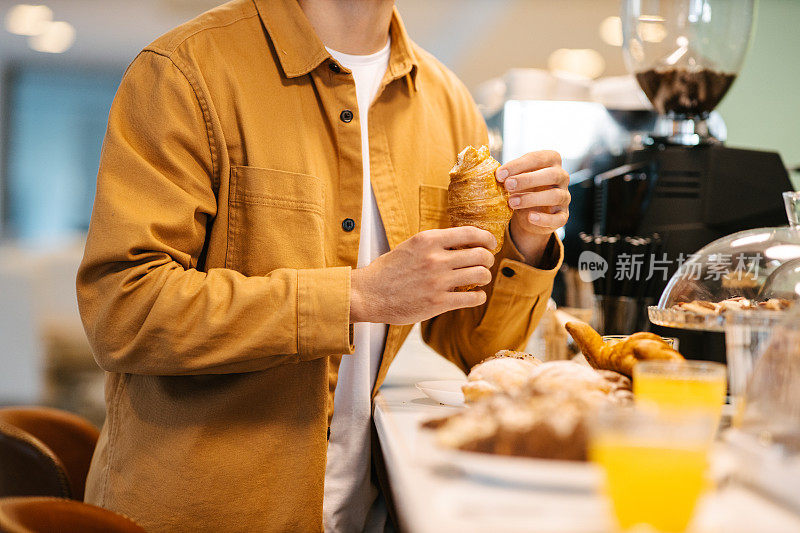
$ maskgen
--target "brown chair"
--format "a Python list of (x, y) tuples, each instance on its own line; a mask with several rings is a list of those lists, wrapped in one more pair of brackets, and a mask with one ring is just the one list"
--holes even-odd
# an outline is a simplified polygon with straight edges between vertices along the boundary
[(70, 497), (72, 492), (65, 469), (59, 458), (43, 443), (26, 432), (12, 425), (0, 422), (0, 497), (17, 496), (51, 496)]
[(144, 529), (126, 516), (92, 505), (72, 500), (46, 497), (21, 497), (0, 499), (0, 532), (5, 533), (145, 533)]
[[(77, 415), (56, 409), (40, 407), (12, 407), (0, 409), (0, 424), (18, 428), (43, 445), (56, 457), (68, 480), (69, 492), (49, 495), (73, 498), (77, 500), (83, 500), (86, 479), (99, 432), (92, 424)], [(17, 493), (16, 495), (34, 495)]]

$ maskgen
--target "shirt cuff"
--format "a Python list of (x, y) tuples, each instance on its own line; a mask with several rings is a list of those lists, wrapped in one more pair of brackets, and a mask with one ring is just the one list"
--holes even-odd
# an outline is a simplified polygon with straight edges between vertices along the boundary
[(318, 269), (298, 270), (297, 289), (297, 324), (298, 354), (301, 360), (310, 360), (325, 356), (349, 354), (353, 352), (352, 329), (350, 322), (350, 266)]
[(554, 232), (548, 243), (541, 264), (554, 265), (551, 269), (543, 269), (534, 267), (525, 263), (525, 258), (513, 242), (507, 228), (503, 246), (496, 259), (497, 268), (493, 290), (527, 296), (535, 297), (551, 289), (554, 278), (560, 268), (563, 261), (564, 253), (563, 244)]

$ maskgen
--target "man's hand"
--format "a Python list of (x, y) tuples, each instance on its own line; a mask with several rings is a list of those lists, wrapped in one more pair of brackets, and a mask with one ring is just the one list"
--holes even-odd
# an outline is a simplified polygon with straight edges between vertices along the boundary
[(538, 151), (526, 154), (499, 167), (496, 173), (496, 177), (510, 194), (509, 205), (514, 211), (509, 228), (512, 239), (529, 264), (536, 266), (541, 262), (543, 253), (554, 231), (566, 224), (569, 214), (570, 193), (568, 191), (569, 175), (561, 166), (561, 156), (555, 151)]
[(486, 293), (482, 291), (453, 292), (454, 288), (467, 285), (488, 285), (492, 278), (489, 269), (495, 260), (490, 250), (496, 246), (495, 238), (487, 231), (470, 226), (423, 231), (400, 244), (393, 250), (379, 257), (367, 267), (353, 270), (351, 274), (351, 302), (350, 321), (395, 324), (412, 324), (454, 309), (479, 306), (486, 301)]

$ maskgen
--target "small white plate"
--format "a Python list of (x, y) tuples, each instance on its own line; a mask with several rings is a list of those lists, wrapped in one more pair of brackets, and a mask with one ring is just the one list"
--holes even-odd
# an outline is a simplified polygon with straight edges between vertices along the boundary
[(461, 407), (465, 406), (465, 399), (461, 388), (466, 382), (466, 380), (442, 380), (438, 381), (424, 381), (416, 384), (416, 388), (435, 401), (448, 406)]

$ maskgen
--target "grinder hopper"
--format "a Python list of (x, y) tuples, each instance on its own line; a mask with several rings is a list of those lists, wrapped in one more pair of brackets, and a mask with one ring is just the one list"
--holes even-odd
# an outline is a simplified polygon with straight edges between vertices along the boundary
[(625, 0), (622, 6), (623, 50), (626, 64), (660, 115), (653, 136), (658, 141), (681, 145), (694, 145), (716, 142), (706, 123), (709, 114), (723, 98), (740, 71), (750, 38), (753, 22), (754, 0)]

